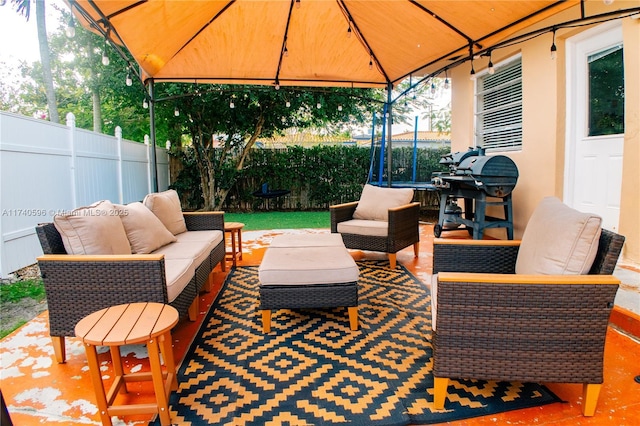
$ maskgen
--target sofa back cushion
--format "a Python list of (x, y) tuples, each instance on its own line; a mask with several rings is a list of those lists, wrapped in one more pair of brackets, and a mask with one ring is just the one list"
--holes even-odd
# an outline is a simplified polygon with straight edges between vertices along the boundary
[(89, 206), (78, 208), (67, 214), (57, 215), (53, 218), (54, 225), (60, 234), (67, 254), (108, 255), (131, 254), (131, 248), (124, 227), (117, 210), (110, 201), (103, 200)]
[(388, 221), (388, 209), (408, 204), (413, 200), (414, 190), (410, 188), (383, 188), (367, 184), (364, 187), (360, 199), (353, 216), (354, 219)]
[(587, 274), (591, 268), (597, 252), (601, 230), (602, 217), (589, 213), (583, 213), (569, 207), (554, 197), (547, 197), (542, 200), (531, 217), (523, 235), (521, 244), (516, 262), (515, 270), (516, 274)]
[(163, 192), (149, 194), (143, 199), (143, 204), (152, 211), (172, 234), (176, 235), (187, 231), (186, 224), (182, 213), (180, 200), (176, 190), (168, 190)]
[(148, 254), (161, 247), (176, 241), (176, 238), (152, 212), (140, 202), (135, 202), (127, 205), (115, 205), (118, 210), (133, 253), (142, 254)]

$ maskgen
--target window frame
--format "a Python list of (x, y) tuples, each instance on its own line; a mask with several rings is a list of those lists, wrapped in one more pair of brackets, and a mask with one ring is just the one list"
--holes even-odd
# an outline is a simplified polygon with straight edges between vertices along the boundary
[[(514, 66), (519, 66), (519, 75), (481, 92), (479, 90), (484, 80), (490, 76), (488, 69), (483, 70), (476, 75), (474, 87), (474, 145), (483, 147), (488, 152), (522, 151), (523, 141), (523, 88), (522, 55), (518, 53), (494, 65), (495, 72), (491, 77), (498, 79), (506, 71), (511, 71)], [(486, 109), (481, 109), (485, 104), (486, 94), (507, 93), (515, 86), (519, 85), (519, 100), (510, 102)], [(494, 134), (505, 130), (513, 132), (513, 136), (503, 139), (499, 138), (492, 143), (486, 143), (486, 135)], [(488, 133), (483, 125), (482, 118), (495, 113), (494, 121), (498, 121), (500, 125), (490, 126)], [(515, 119), (514, 123), (506, 123)], [(503, 117), (498, 116), (502, 113)]]

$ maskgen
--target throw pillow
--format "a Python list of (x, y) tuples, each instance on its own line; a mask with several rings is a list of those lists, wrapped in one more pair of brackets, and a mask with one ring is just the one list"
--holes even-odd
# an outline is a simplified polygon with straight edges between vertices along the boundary
[(531, 217), (523, 235), (516, 263), (515, 272), (519, 274), (587, 274), (592, 266), (598, 248), (601, 231), (602, 218), (594, 214), (581, 212), (569, 207), (553, 196), (542, 199)]
[(78, 208), (67, 214), (55, 215), (53, 219), (54, 225), (60, 234), (67, 254), (110, 255), (131, 254), (131, 248), (124, 227), (116, 209), (110, 201), (102, 200), (89, 206)]
[(187, 231), (186, 224), (182, 213), (180, 200), (176, 190), (168, 190), (163, 192), (149, 194), (143, 199), (143, 204), (157, 216), (164, 225), (172, 234), (176, 235)]
[(388, 209), (408, 204), (413, 200), (414, 190), (410, 188), (383, 188), (367, 184), (364, 187), (360, 199), (353, 216), (354, 219), (388, 221)]
[(135, 202), (127, 205), (116, 205), (117, 210), (120, 212), (120, 216), (133, 253), (142, 254), (148, 254), (161, 247), (177, 240), (176, 238), (152, 212), (140, 202)]

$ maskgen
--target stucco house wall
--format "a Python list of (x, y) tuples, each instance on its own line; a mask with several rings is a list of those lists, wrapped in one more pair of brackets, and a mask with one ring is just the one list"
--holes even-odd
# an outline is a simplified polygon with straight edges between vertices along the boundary
[[(553, 61), (550, 56), (551, 32), (508, 48), (497, 49), (491, 55), (494, 64), (520, 53), (522, 60), (523, 86), (523, 141), (521, 150), (499, 153), (510, 157), (517, 164), (520, 174), (519, 180), (513, 194), (515, 238), (521, 237), (528, 220), (539, 201), (546, 196), (556, 196), (563, 200), (563, 192), (565, 165), (566, 113), (567, 109), (566, 90), (565, 42), (567, 38), (592, 27), (558, 30), (556, 34), (557, 58)], [(640, 19), (626, 18), (620, 20), (623, 30), (625, 85), (625, 122), (623, 175), (621, 193), (621, 209), (618, 232), (627, 237), (621, 261), (635, 266), (640, 265), (640, 77)], [(471, 65), (467, 63), (448, 71), (452, 81), (452, 129), (451, 136), (453, 152), (465, 150), (474, 144), (474, 82), (470, 78)], [(474, 68), (478, 74), (487, 66), (488, 58), (480, 58), (474, 61)], [(505, 239), (504, 229), (495, 229), (486, 233)], [(564, 13), (569, 19), (575, 18), (576, 10), (569, 10)], [(554, 24), (549, 20), (538, 25), (545, 26)], [(555, 16), (555, 23), (561, 17)]]

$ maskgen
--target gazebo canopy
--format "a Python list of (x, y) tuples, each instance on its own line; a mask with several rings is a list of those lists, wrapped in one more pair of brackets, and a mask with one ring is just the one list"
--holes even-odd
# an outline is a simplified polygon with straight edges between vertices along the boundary
[(208, 83), (317, 86), (387, 87), (396, 84), (411, 75), (424, 75), (489, 47), (533, 24), (580, 3), (580, 0), (552, 1), (512, 0), (508, 1), (356, 0), (235, 0), (213, 1), (160, 0), (67, 0), (75, 16), (84, 24), (108, 39), (118, 48), (127, 48), (141, 69), (143, 79), (152, 78), (157, 81), (194, 81)]

